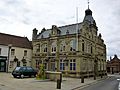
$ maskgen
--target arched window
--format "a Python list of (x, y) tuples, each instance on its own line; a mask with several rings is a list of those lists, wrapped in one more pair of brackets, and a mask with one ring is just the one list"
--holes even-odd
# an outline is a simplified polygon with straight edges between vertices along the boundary
[(70, 51), (76, 51), (76, 39), (74, 39), (70, 41)]
[(51, 52), (56, 52), (56, 42), (53, 42), (51, 46)]

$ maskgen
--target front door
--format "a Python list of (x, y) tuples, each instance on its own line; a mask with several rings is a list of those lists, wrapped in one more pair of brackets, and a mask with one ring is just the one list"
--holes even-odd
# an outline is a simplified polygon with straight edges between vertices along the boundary
[(5, 72), (6, 70), (6, 62), (4, 61), (0, 61), (0, 72)]

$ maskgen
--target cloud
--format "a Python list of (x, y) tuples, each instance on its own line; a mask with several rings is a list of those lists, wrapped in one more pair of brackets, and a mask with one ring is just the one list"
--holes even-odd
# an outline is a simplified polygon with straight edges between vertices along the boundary
[[(51, 28), (51, 27), (53, 24), (59, 26), (61, 26), (76, 23), (76, 7), (78, 7), (78, 16), (79, 22), (82, 22), (85, 14), (85, 10), (87, 9), (87, 0), (53, 0), (55, 1), (47, 0), (0, 0), (0, 32), (6, 33), (19, 35), (21, 36), (26, 35), (30, 40), (32, 36), (32, 29), (35, 28), (39, 29), (39, 32), (43, 27), (47, 28)], [(109, 56), (116, 53), (118, 54), (120, 53), (119, 48), (120, 42), (119, 44), (120, 38), (120, 31), (119, 33), (120, 27), (120, 8), (119, 6), (120, 0), (91, 0), (90, 3), (90, 8), (93, 12), (93, 16), (96, 21), (98, 28), (99, 33), (101, 33), (105, 42), (105, 43), (107, 46), (107, 50), (108, 54), (107, 55)]]

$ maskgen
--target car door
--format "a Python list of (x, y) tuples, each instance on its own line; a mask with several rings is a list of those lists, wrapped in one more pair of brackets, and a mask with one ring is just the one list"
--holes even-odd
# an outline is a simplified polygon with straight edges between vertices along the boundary
[(27, 76), (27, 68), (26, 67), (22, 67), (22, 74), (25, 76)]
[(28, 76), (34, 75), (33, 74), (33, 69), (31, 67), (27, 67)]

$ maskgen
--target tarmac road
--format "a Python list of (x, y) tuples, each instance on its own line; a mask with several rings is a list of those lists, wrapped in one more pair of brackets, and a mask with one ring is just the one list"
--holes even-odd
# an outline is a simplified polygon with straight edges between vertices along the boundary
[(118, 75), (116, 76), (112, 76), (109, 78), (98, 83), (94, 84), (82, 89), (78, 89), (81, 90), (120, 90), (118, 89), (119, 81), (116, 79), (120, 78), (120, 76)]

